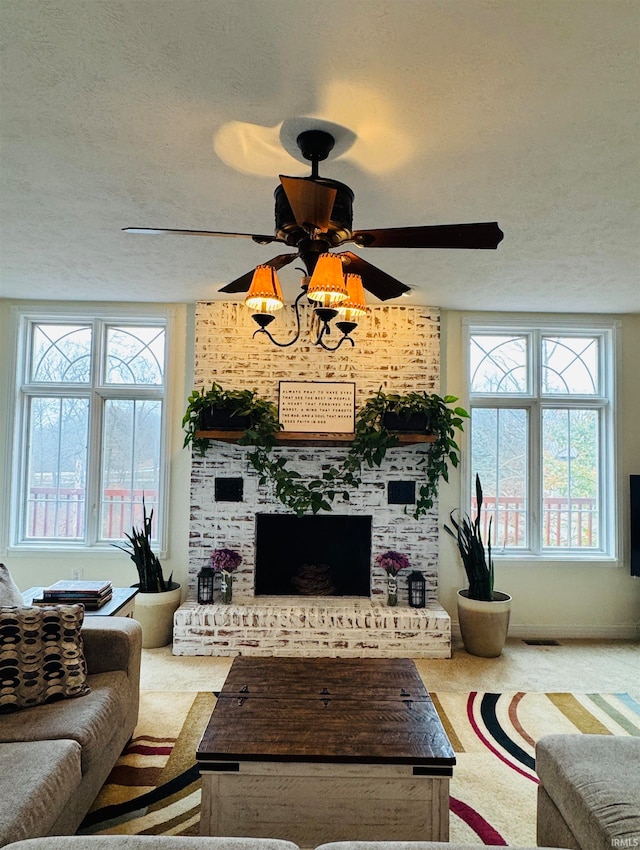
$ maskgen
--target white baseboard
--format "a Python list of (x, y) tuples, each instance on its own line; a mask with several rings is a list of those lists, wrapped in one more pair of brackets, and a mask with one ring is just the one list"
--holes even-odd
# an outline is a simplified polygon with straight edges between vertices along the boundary
[[(630, 640), (640, 640), (640, 620), (637, 624), (603, 625), (578, 625), (558, 624), (540, 625), (518, 624), (510, 623), (508, 634), (509, 638), (532, 639), (556, 639), (563, 638), (568, 639), (617, 640), (621, 639)], [(457, 622), (452, 622), (452, 635), (460, 639), (460, 630)]]

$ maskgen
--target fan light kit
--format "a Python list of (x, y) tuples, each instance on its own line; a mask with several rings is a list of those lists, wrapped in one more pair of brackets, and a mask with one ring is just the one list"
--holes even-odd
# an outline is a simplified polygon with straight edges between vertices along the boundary
[[(365, 289), (382, 301), (398, 297), (409, 291), (409, 287), (350, 251), (331, 253), (333, 249), (350, 242), (361, 248), (391, 248), (496, 249), (504, 235), (496, 222), (358, 230), (352, 231), (353, 191), (343, 183), (318, 176), (318, 163), (326, 159), (334, 145), (334, 136), (323, 130), (305, 130), (296, 139), (303, 157), (312, 163), (312, 175), (304, 178), (280, 176), (280, 184), (275, 191), (275, 232), (273, 236), (230, 232), (145, 228), (123, 228), (126, 232), (142, 234), (167, 234), (248, 238), (259, 244), (282, 243), (295, 248), (296, 252), (279, 255), (221, 288), (220, 292), (233, 293), (246, 292), (245, 305), (255, 311), (251, 316), (259, 326), (253, 335), (264, 334), (277, 346), (286, 347), (295, 344), (301, 333), (299, 304), (304, 295), (313, 304), (319, 327), (312, 342), (328, 350), (335, 350), (347, 340), (354, 346), (351, 336), (360, 317), (366, 314)], [(296, 318), (296, 334), (287, 342), (278, 342), (267, 329), (284, 303), (277, 271), (298, 258), (304, 263), (302, 288), (293, 305)], [(335, 325), (342, 335), (336, 345), (327, 345), (326, 338), (331, 332), (330, 323), (337, 318)]]
[[(336, 350), (346, 340), (355, 345), (350, 333), (358, 326), (355, 320), (368, 312), (361, 277), (355, 274), (343, 274), (342, 261), (339, 255), (326, 253), (319, 256), (312, 276), (304, 275), (302, 289), (294, 303), (297, 328), (294, 337), (286, 342), (278, 342), (266, 329), (275, 318), (273, 313), (284, 306), (280, 283), (275, 269), (266, 265), (257, 266), (245, 302), (246, 306), (256, 311), (252, 317), (259, 327), (253, 334), (265, 333), (274, 344), (280, 347), (287, 347), (294, 344), (300, 337), (300, 325), (299, 304), (304, 295), (314, 304), (314, 313), (321, 324), (314, 343), (328, 350)], [(342, 319), (335, 324), (343, 335), (335, 346), (327, 345), (323, 338), (330, 333), (330, 323), (337, 315)]]

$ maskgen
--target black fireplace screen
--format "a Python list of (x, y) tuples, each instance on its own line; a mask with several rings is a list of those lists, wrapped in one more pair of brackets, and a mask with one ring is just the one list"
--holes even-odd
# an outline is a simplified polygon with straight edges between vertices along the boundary
[(352, 596), (369, 596), (371, 588), (371, 516), (328, 515), (299, 517), (277, 514), (257, 514), (256, 521), (255, 595)]

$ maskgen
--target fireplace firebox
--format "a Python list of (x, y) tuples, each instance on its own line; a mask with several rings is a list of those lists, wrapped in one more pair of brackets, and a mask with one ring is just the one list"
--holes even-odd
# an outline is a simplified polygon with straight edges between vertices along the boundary
[(371, 516), (339, 515), (295, 517), (291, 515), (258, 513), (256, 517), (256, 530), (255, 595), (343, 596), (369, 597), (371, 592)]

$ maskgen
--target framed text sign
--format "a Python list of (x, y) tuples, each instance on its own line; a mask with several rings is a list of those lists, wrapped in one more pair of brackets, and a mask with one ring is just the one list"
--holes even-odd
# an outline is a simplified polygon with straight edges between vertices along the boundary
[(355, 384), (349, 382), (281, 381), (279, 385), (279, 419), (285, 431), (316, 433), (353, 433), (355, 425)]

